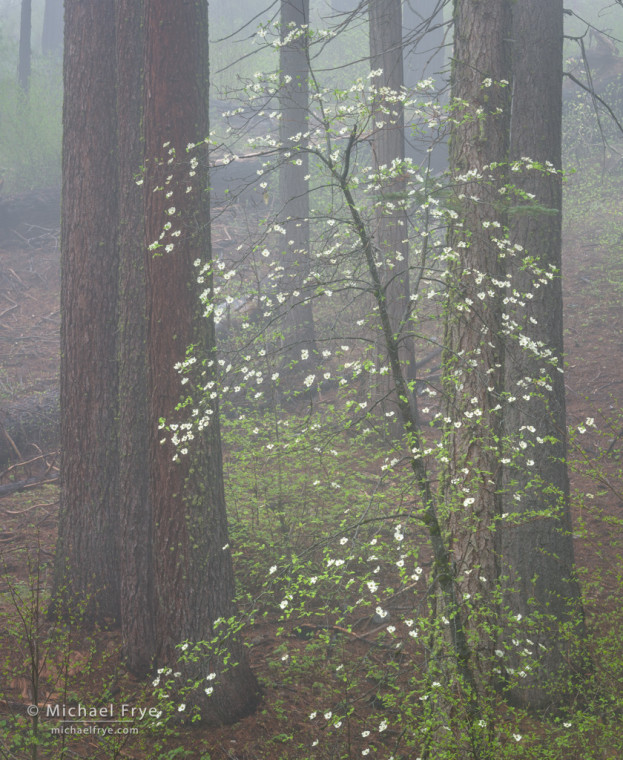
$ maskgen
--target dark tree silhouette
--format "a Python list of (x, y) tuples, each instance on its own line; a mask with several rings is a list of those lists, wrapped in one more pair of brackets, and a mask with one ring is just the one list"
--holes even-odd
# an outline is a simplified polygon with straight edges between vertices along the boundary
[(18, 68), (18, 81), (23, 90), (27, 92), (29, 88), (31, 72), (31, 31), (32, 5), (31, 0), (22, 0), (21, 4), (20, 27), (19, 53)]

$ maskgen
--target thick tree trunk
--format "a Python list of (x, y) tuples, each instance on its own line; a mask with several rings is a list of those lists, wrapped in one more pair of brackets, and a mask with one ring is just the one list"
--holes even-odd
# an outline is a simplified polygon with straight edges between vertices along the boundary
[(152, 523), (148, 489), (148, 397), (146, 391), (148, 380), (146, 334), (146, 305), (144, 204), (142, 190), (136, 183), (144, 158), (141, 133), (143, 97), (142, 76), (143, 54), (143, 0), (116, 0), (117, 113), (118, 119), (120, 209), (119, 228), (119, 427), (120, 479), (119, 500), (121, 540), (121, 607), (124, 656), (129, 670), (139, 676), (147, 672), (154, 654), (154, 618), (152, 556)]
[[(230, 654), (229, 667), (210, 649), (195, 662), (180, 662), (179, 644), (210, 641), (216, 634), (215, 621), (233, 615), (234, 582), (226, 519), (217, 400), (211, 401), (205, 411), (210, 423), (202, 429), (195, 428), (188, 454), (179, 454), (169, 435), (158, 428), (160, 419), (182, 424), (191, 419), (191, 409), (175, 410), (182, 398), (197, 393), (215, 376), (214, 327), (212, 319), (201, 319), (195, 259), (210, 265), (209, 207), (206, 146), (191, 153), (200, 163), (193, 170), (186, 153), (187, 145), (208, 136), (207, 4), (201, 0), (145, 0), (145, 100), (144, 113), (146, 164), (145, 200), (147, 241), (158, 241), (166, 221), (173, 225), (161, 240), (163, 248), (146, 256), (147, 292), (147, 336), (149, 363), (149, 498), (153, 512), (153, 561), (155, 601), (156, 660), (181, 672), (181, 681), (200, 681), (200, 687), (191, 699), (207, 722), (233, 722), (249, 712), (257, 702), (257, 683), (247, 664), (244, 647), (236, 638), (226, 643)], [(174, 366), (184, 361), (190, 346), (198, 359), (188, 385), (184, 387)], [(206, 675), (213, 672), (218, 676), (212, 697), (205, 696)], [(172, 191), (170, 198), (156, 187)]]
[(24, 92), (28, 91), (30, 83), (31, 67), (31, 19), (32, 15), (31, 6), (31, 0), (22, 0), (21, 5), (20, 28), (19, 54), (18, 69), (18, 80), (20, 85)]
[(315, 329), (312, 304), (302, 284), (309, 271), (309, 197), (308, 184), (309, 162), (308, 153), (303, 149), (307, 141), (301, 137), (293, 139), (296, 135), (302, 135), (309, 130), (308, 120), (309, 112), (308, 94), (309, 90), (308, 30), (300, 28), (309, 24), (309, 0), (282, 0), (280, 21), (282, 42), (291, 34), (292, 40), (280, 48), (280, 68), (283, 81), (280, 96), (280, 141), (290, 156), (284, 158), (280, 168), (279, 177), (281, 214), (286, 232), (284, 238), (287, 285), (288, 291), (299, 291), (301, 295), (293, 297), (293, 303), (285, 321), (288, 327), (284, 330), (288, 347), (287, 356), (300, 360), (302, 350), (307, 350), (310, 356), (307, 366), (312, 362), (311, 356), (315, 348)]
[(110, 623), (119, 619), (118, 491), (116, 314), (117, 304), (117, 197), (115, 92), (115, 44), (113, 0), (82, 1), (65, 0), (67, 49), (64, 62), (63, 169), (61, 259), (61, 429), (62, 469), (59, 528), (53, 597), (55, 607), (61, 612), (84, 615), (86, 622)]
[[(456, 181), (461, 223), (450, 232), (450, 243), (455, 257), (448, 280), (450, 302), (447, 313), (444, 362), (444, 381), (447, 417), (451, 419), (446, 435), (450, 461), (446, 492), (449, 530), (460, 598), (467, 600), (461, 612), (471, 645), (474, 669), (482, 687), (491, 684), (497, 610), (494, 603), (498, 574), (495, 548), (495, 531), (500, 511), (500, 394), (502, 389), (504, 345), (500, 332), (505, 264), (496, 240), (503, 237), (504, 218), (500, 209), (500, 188), (504, 183), (503, 171), (489, 166), (507, 160), (509, 115), (508, 88), (499, 83), (509, 77), (508, 39), (510, 27), (510, 7), (507, 0), (492, 0), (485, 3), (468, 0), (455, 0), (455, 39), (452, 97), (468, 104), (454, 115), (458, 122), (453, 129), (450, 148), (451, 168)], [(473, 181), (468, 172), (477, 173)]]
[[(538, 709), (565, 697), (557, 677), (569, 684), (569, 641), (560, 635), (560, 626), (577, 620), (576, 631), (581, 632), (579, 589), (573, 577), (573, 552), (566, 457), (566, 426), (563, 357), (561, 266), (561, 144), (563, 17), (562, 0), (524, 0), (513, 5), (513, 93), (510, 158), (519, 162), (523, 156), (551, 166), (552, 171), (526, 170), (512, 174), (515, 185), (536, 198), (512, 215), (509, 227), (512, 241), (524, 248), (508, 261), (511, 286), (508, 297), (517, 297), (521, 305), (508, 307), (513, 320), (517, 321), (524, 346), (512, 341), (506, 355), (506, 390), (522, 402), (505, 406), (504, 425), (512, 462), (504, 468), (503, 512), (512, 516), (502, 523), (500, 547), (506, 606), (517, 616), (545, 615), (545, 619), (529, 633), (534, 645), (530, 674), (511, 689), (511, 697), (520, 704)], [(552, 277), (537, 278), (530, 267), (523, 266), (528, 257), (536, 259), (540, 267)], [(521, 657), (509, 647), (510, 666), (521, 670)], [(538, 519), (526, 515), (547, 512)]]

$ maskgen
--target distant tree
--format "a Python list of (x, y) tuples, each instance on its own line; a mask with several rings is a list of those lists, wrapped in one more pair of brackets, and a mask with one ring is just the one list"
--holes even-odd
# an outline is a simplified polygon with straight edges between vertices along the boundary
[(286, 339), (289, 346), (288, 353), (300, 357), (303, 349), (311, 355), (315, 348), (315, 326), (311, 299), (305, 297), (302, 284), (310, 269), (309, 260), (309, 190), (308, 186), (309, 160), (307, 151), (300, 149), (301, 139), (292, 139), (309, 131), (309, 0), (281, 0), (280, 13), (281, 38), (280, 57), (280, 72), (282, 80), (280, 92), (280, 140), (285, 154), (279, 170), (279, 186), (280, 212), (286, 232), (283, 238), (285, 247), (284, 260), (289, 289), (301, 291), (302, 295), (296, 298), (287, 318)]
[[(510, 284), (508, 313), (520, 326), (522, 340), (535, 347), (528, 349), (512, 342), (507, 345), (505, 364), (505, 387), (508, 393), (523, 399), (521, 404), (505, 405), (504, 432), (513, 447), (512, 462), (504, 468), (502, 510), (516, 519), (504, 522), (500, 529), (501, 574), (505, 584), (505, 603), (512, 612), (527, 617), (536, 612), (552, 618), (538, 627), (534, 634), (536, 663), (528, 677), (510, 691), (513, 700), (536, 709), (552, 702), (552, 685), (558, 675), (568, 684), (569, 668), (575, 667), (568, 650), (570, 640), (561, 638), (559, 627), (577, 620), (577, 631), (581, 631), (579, 586), (574, 579), (574, 558), (568, 484), (563, 353), (561, 261), (562, 184), (561, 165), (563, 33), (563, 0), (525, 0), (513, 5), (512, 53), (513, 59), (510, 159), (522, 165), (522, 157), (530, 158), (549, 170), (523, 168), (513, 174), (514, 185), (530, 195), (516, 207), (509, 221), (511, 241), (523, 248), (507, 262)], [(534, 259), (543, 270), (537, 290), (533, 286), (534, 276), (525, 262)], [(526, 514), (545, 513), (538, 519), (522, 519)], [(524, 439), (529, 445), (522, 449), (517, 443)]]
[[(446, 41), (447, 27), (444, 21), (443, 9), (447, 0), (405, 0), (402, 7), (404, 78), (407, 88), (414, 88), (418, 82), (429, 78), (434, 81), (435, 89), (439, 94), (439, 105), (447, 100), (447, 95), (443, 94), (448, 84), (448, 76), (444, 70), (446, 66), (446, 55), (444, 47)], [(447, 141), (439, 139), (431, 129), (428, 134), (420, 132), (411, 135), (408, 128), (405, 135), (406, 147), (406, 155), (411, 157), (419, 165), (431, 168), (436, 174), (448, 168), (448, 154)]]
[(63, 49), (63, 0), (45, 0), (42, 36), (42, 51), (44, 55), (48, 55), (61, 54)]
[(438, 85), (442, 85), (444, 78), (442, 74), (445, 63), (444, 45), (445, 29), (443, 11), (446, 0), (404, 0), (402, 7), (403, 39), (404, 51), (404, 78), (408, 87), (413, 87), (420, 81), (431, 76)]
[[(402, 52), (402, 9), (400, 0), (370, 0), (368, 8), (370, 31), (370, 68), (376, 73), (372, 80), (376, 93), (373, 104), (372, 120), (372, 156), (374, 168), (381, 175), (393, 166), (400, 166), (405, 160), (404, 119), (404, 82)], [(381, 259), (387, 308), (398, 343), (405, 374), (408, 380), (415, 381), (415, 360), (413, 350), (413, 342), (408, 334), (410, 306), (408, 219), (406, 209), (407, 175), (403, 172), (388, 172), (389, 181), (381, 182), (376, 208), (376, 245)]]
[(18, 80), (20, 85), (25, 92), (29, 89), (31, 70), (31, 17), (32, 15), (31, 0), (22, 0), (21, 4), (20, 27), (19, 53), (18, 68)]
[(143, 0), (115, 0), (119, 184), (119, 326), (118, 330), (119, 392), (119, 505), (121, 596), (121, 619), (124, 655), (128, 668), (136, 675), (144, 675), (151, 665), (154, 654), (154, 618), (151, 508), (148, 493), (148, 440), (149, 410), (146, 329), (147, 323), (145, 262), (146, 248), (143, 195), (137, 184), (137, 177), (144, 162), (142, 134), (143, 83), (142, 78), (143, 52)]
[(90, 2), (65, 0), (67, 53), (64, 59), (63, 170), (61, 246), (61, 379), (60, 384), (62, 465), (59, 526), (52, 605), (58, 612), (68, 614), (82, 609), (86, 622), (104, 624), (119, 621), (118, 471), (117, 430), (117, 369), (116, 340), (118, 256), (117, 218), (117, 136), (116, 103), (114, 9), (113, 0)]
[[(228, 642), (228, 667), (211, 652), (192, 662), (181, 663), (178, 645), (185, 641), (204, 642), (217, 635), (216, 620), (229, 618), (233, 612), (234, 581), (225, 508), (217, 399), (211, 400), (204, 413), (208, 423), (197, 430), (186, 454), (159, 427), (159, 419), (182, 425), (192, 420), (190, 407), (177, 411), (178, 404), (216, 378), (214, 320), (202, 318), (195, 260), (210, 266), (209, 203), (207, 175), (207, 145), (194, 151), (189, 161), (187, 146), (208, 136), (207, 4), (196, 0), (145, 0), (144, 112), (146, 171), (144, 200), (148, 241), (160, 241), (160, 247), (146, 259), (149, 426), (148, 462), (149, 474), (148, 496), (153, 516), (153, 563), (156, 643), (155, 661), (180, 671), (183, 679), (205, 682), (206, 675), (213, 671), (219, 679), (211, 698), (200, 687), (193, 699), (207, 722), (232, 722), (248, 713), (257, 702), (257, 684), (250, 670), (241, 641)], [(184, 363), (190, 346), (199, 357), (183, 384), (174, 367)], [(164, 220), (172, 223), (162, 239)], [(206, 274), (210, 288), (211, 274)]]

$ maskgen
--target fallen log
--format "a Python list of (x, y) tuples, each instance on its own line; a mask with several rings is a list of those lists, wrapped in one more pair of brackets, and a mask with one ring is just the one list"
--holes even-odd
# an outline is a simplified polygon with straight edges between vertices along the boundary
[[(0, 498), (35, 487), (58, 482), (58, 476), (45, 478), (32, 477), (22, 480), (0, 485)], [(16, 511), (12, 514), (18, 514)]]

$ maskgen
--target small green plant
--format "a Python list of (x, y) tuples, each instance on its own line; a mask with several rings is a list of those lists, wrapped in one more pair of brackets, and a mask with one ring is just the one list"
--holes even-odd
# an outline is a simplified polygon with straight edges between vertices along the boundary
[[(51, 620), (49, 614), (48, 564), (36, 534), (35, 547), (3, 556), (1, 565), (0, 624), (5, 654), (0, 664), (2, 697), (9, 710), (3, 721), (3, 732), (0, 738), (0, 756), (4, 758), (65, 760), (80, 745), (90, 729), (94, 735), (96, 729), (80, 719), (101, 708), (103, 699), (113, 702), (110, 681), (106, 686), (106, 674), (110, 669), (109, 665), (118, 655), (115, 649), (100, 645), (101, 630), (85, 634), (80, 616), (70, 620)], [(131, 735), (120, 732), (113, 736), (101, 731), (100, 736), (105, 758), (116, 758)], [(101, 686), (101, 694), (92, 694), (93, 685)]]

